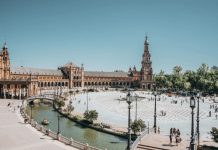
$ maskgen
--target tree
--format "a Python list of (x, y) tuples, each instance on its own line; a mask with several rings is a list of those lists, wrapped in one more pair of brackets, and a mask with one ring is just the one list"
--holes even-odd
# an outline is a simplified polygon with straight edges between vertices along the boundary
[(218, 128), (213, 127), (210, 133), (212, 134), (210, 135), (212, 135), (215, 142), (218, 142)]
[(161, 87), (166, 87), (167, 83), (167, 80), (165, 74), (164, 76), (164, 72), (162, 69), (159, 74), (158, 74), (154, 77), (157, 87), (163, 88)]
[(64, 105), (65, 107), (65, 102), (63, 100), (55, 99), (54, 103), (58, 106), (58, 109), (61, 109)]
[(67, 106), (67, 113), (69, 114), (74, 110), (74, 106), (73, 108), (71, 101)]
[(173, 73), (171, 74), (163, 74), (165, 73), (161, 70), (159, 74), (156, 74), (154, 78), (156, 83), (157, 87), (171, 89), (175, 91), (180, 90), (191, 91), (196, 90), (201, 91), (204, 95), (218, 93), (218, 67), (216, 66), (214, 66), (210, 68), (209, 67), (207, 64), (201, 64), (201, 66), (196, 70), (198, 71), (193, 71), (187, 70), (183, 75), (182, 71), (182, 67), (180, 66), (175, 66), (173, 69)]
[(85, 111), (84, 114), (84, 118), (91, 122), (92, 124), (94, 120), (97, 120), (98, 116), (98, 112), (95, 110), (91, 110), (89, 111)]
[(204, 64), (200, 64), (202, 65), (198, 68), (197, 73), (198, 74), (204, 77), (206, 76), (209, 71), (209, 66), (207, 64), (203, 63)]
[(131, 128), (134, 133), (135, 134), (141, 130), (144, 130), (146, 126), (144, 121), (140, 119), (137, 119), (139, 120), (135, 120), (131, 125)]
[(173, 69), (173, 74), (177, 76), (180, 76), (182, 71), (182, 67), (180, 66), (175, 66)]

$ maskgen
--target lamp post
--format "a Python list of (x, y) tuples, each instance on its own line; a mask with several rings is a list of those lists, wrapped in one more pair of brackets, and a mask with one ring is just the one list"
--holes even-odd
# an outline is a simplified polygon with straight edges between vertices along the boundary
[(194, 150), (194, 144), (195, 146), (194, 141), (194, 115), (195, 101), (194, 97), (192, 96), (190, 99), (190, 106), (192, 110), (191, 114), (192, 118), (191, 123), (191, 137), (190, 146), (190, 150)]
[(156, 100), (157, 92), (156, 91), (154, 92), (155, 100), (154, 113), (154, 124), (153, 129), (154, 127), (154, 131), (156, 134), (156, 126), (157, 128), (156, 123), (156, 116), (157, 118), (156, 111)]
[(135, 120), (137, 120), (137, 95), (135, 95), (136, 105), (136, 109), (135, 116)]
[(200, 97), (200, 93), (197, 93), (197, 97), (198, 101), (197, 106), (197, 130), (198, 142), (198, 146), (199, 148), (200, 141), (199, 137), (200, 138), (199, 124), (199, 103)]
[(57, 111), (58, 115), (57, 113), (58, 121), (58, 128), (57, 135), (61, 134), (60, 133), (60, 116), (58, 112)]
[(34, 103), (35, 102), (31, 101), (29, 103), (31, 110), (31, 118), (29, 119), (32, 119), (32, 109), (34, 105)]
[(58, 111), (60, 111), (61, 105), (60, 107), (61, 104), (60, 103), (62, 102), (58, 101), (57, 100), (58, 109), (57, 114), (58, 124), (57, 135), (61, 134), (60, 133), (60, 116)]
[(126, 101), (128, 105), (128, 137), (127, 150), (130, 150), (131, 144), (131, 134), (130, 119), (130, 112), (131, 106), (130, 106), (132, 102), (130, 92), (128, 92), (127, 96)]
[(88, 88), (87, 90), (87, 114), (88, 112)]

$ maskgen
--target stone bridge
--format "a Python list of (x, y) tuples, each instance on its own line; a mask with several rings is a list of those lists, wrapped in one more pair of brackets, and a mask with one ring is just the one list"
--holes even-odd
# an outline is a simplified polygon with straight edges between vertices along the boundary
[(57, 99), (61, 99), (65, 100), (67, 98), (60, 95), (52, 94), (42, 94), (40, 95), (32, 96), (27, 98), (26, 101), (29, 102), (33, 101), (37, 99), (44, 99), (48, 100), (53, 101)]

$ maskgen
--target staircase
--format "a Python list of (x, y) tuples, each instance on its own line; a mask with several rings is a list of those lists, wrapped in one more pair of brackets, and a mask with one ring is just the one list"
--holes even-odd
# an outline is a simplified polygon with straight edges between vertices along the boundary
[(138, 143), (137, 150), (168, 150), (170, 149), (160, 148), (156, 147), (147, 145), (139, 144)]

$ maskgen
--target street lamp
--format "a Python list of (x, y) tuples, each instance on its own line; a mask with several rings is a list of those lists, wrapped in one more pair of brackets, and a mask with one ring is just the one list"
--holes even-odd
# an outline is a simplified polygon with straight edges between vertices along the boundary
[(126, 101), (128, 105), (128, 137), (127, 150), (130, 150), (131, 144), (131, 134), (130, 119), (130, 112), (131, 106), (130, 106), (132, 102), (131, 96), (129, 91), (127, 95)]
[(61, 101), (59, 100), (57, 101), (58, 109), (57, 114), (58, 124), (57, 135), (61, 134), (60, 133), (60, 116), (58, 111), (60, 111), (61, 106), (60, 105)]
[(194, 150), (194, 144), (195, 146), (194, 141), (194, 115), (195, 101), (194, 97), (192, 96), (190, 99), (190, 106), (192, 110), (191, 115), (192, 115), (191, 126), (191, 137), (190, 146), (190, 150)]
[(199, 148), (200, 138), (199, 140), (200, 136), (199, 125), (199, 103), (200, 97), (200, 93), (197, 93), (197, 97), (198, 101), (197, 106), (197, 128), (198, 142), (198, 146)]
[(59, 112), (57, 112), (58, 114), (57, 113), (58, 121), (58, 128), (57, 135), (61, 134), (60, 133), (60, 117)]
[(87, 90), (87, 114), (88, 112), (88, 88)]
[(136, 106), (135, 119), (136, 121), (137, 119), (137, 102), (138, 98), (137, 100), (137, 95), (135, 95), (136, 105)]
[(156, 134), (156, 126), (157, 128), (156, 123), (156, 116), (157, 118), (156, 111), (156, 99), (157, 93), (158, 92), (154, 91), (155, 100), (154, 113), (154, 124), (153, 129), (154, 127), (154, 131)]
[(31, 110), (31, 120), (32, 118), (32, 109), (34, 105), (34, 103), (35, 102), (31, 101), (29, 103)]

